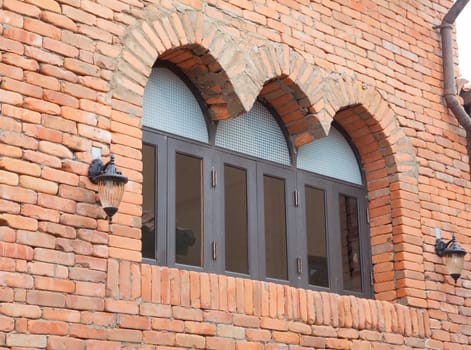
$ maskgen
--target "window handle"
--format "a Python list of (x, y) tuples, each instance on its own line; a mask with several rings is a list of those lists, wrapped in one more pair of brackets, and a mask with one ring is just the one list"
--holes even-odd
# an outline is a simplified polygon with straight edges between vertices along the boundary
[(296, 190), (294, 192), (294, 203), (295, 207), (299, 207), (299, 192), (300, 191)]
[(298, 274), (302, 274), (303, 270), (302, 265), (302, 258), (298, 256), (296, 259), (297, 265), (297, 270)]
[(214, 189), (216, 187), (217, 183), (217, 172), (214, 167), (211, 170), (211, 185)]
[(212, 245), (212, 259), (215, 261), (217, 258), (217, 244), (214, 240), (211, 245)]

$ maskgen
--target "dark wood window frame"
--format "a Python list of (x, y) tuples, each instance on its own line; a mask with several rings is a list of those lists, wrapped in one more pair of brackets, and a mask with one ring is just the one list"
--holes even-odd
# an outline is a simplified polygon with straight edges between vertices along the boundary
[[(362, 186), (346, 183), (298, 169), (292, 166), (285, 166), (250, 157), (216, 147), (166, 134), (144, 127), (143, 144), (155, 147), (155, 187), (157, 191), (155, 198), (156, 215), (158, 219), (155, 228), (156, 245), (154, 258), (143, 257), (143, 262), (193, 270), (264, 280), (305, 288), (309, 288), (368, 297), (372, 297), (371, 282), (371, 260), (369, 236), (368, 231), (366, 189)], [(203, 267), (191, 266), (176, 263), (175, 254), (175, 201), (175, 156), (177, 152), (197, 157), (203, 160), (204, 235), (203, 248)], [(224, 217), (224, 168), (225, 164), (246, 170), (247, 179), (248, 249), (249, 275), (226, 271), (225, 266)], [(263, 189), (263, 175), (283, 179), (285, 186), (285, 195), (287, 247), (287, 280), (266, 277)], [(305, 196), (304, 189), (306, 185), (322, 190), (325, 194), (326, 232), (329, 287), (310, 285), (307, 278), (308, 264), (306, 242)], [(361, 291), (351, 291), (343, 289), (340, 235), (333, 232), (339, 232), (339, 194), (355, 197), (358, 204), (358, 217), (360, 236)], [(217, 175), (217, 184), (213, 187), (211, 183), (213, 170)], [(215, 261), (212, 250), (215, 245), (217, 250)]]
[[(153, 256), (143, 258), (144, 263), (161, 265), (269, 281), (301, 287), (365, 297), (373, 297), (372, 282), (371, 252), (367, 216), (367, 194), (365, 186), (357, 185), (301, 170), (296, 168), (296, 153), (277, 115), (267, 106), (277, 121), (285, 136), (293, 165), (287, 166), (241, 154), (214, 146), (217, 123), (206, 119), (209, 145), (143, 126), (143, 144), (155, 147), (155, 177), (153, 185), (156, 190), (154, 208), (157, 221), (154, 226), (155, 244)], [(178, 264), (175, 258), (175, 156), (176, 152), (198, 157), (203, 160), (203, 248), (203, 267)], [(247, 177), (248, 265), (250, 274), (244, 274), (226, 271), (225, 266), (224, 207), (224, 164), (246, 170)], [(263, 190), (263, 175), (283, 179), (285, 184), (285, 193), (287, 261), (287, 280), (266, 277)], [(325, 194), (328, 288), (309, 284), (307, 275), (308, 263), (306, 240), (306, 214), (304, 189), (306, 185), (321, 189)], [(358, 204), (358, 213), (361, 278), (362, 291), (346, 291), (343, 286), (340, 236), (339, 219), (339, 194), (355, 197)], [(191, 82), (174, 67), (167, 64), (158, 64), (173, 70), (182, 79), (193, 92), (206, 116), (208, 115), (201, 98)], [(341, 128), (336, 126), (341, 133), (349, 140)], [(142, 189), (145, 196), (147, 189)]]

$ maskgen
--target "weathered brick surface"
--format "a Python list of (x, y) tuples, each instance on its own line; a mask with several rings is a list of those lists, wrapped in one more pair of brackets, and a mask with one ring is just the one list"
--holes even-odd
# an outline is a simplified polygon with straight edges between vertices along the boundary
[[(471, 339), (470, 264), (466, 261), (464, 274), (455, 286), (434, 250), (434, 228), (439, 226), (447, 239), (454, 233), (468, 251), (471, 244), (470, 185), (469, 163), (464, 132), (442, 103), (442, 80), (439, 33), (433, 31), (453, 1), (304, 1), (231, 1), (173, 0), (154, 2), (139, 0), (0, 0), (0, 221), (9, 225), (0, 231), (0, 348), (99, 349), (137, 348), (280, 349), (324, 348), (370, 350), (400, 348), (468, 349)], [(333, 119), (345, 129), (359, 153), (367, 181), (375, 299), (369, 300), (303, 290), (268, 283), (140, 264), (140, 230), (142, 197), (141, 124), (143, 93), (151, 68), (157, 59), (171, 61), (197, 86), (213, 120), (235, 117), (249, 110), (258, 97), (274, 107), (296, 148), (327, 134)], [(86, 177), (92, 147), (100, 147), (104, 157), (115, 153), (117, 165), (130, 179), (120, 210), (110, 226), (97, 202), (96, 188)]]

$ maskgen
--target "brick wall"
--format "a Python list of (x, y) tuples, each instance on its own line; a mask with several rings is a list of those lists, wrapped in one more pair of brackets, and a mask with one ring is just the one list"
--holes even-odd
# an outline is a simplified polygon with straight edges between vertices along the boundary
[[(7, 226), (0, 227), (0, 347), (20, 349), (26, 347), (58, 349), (117, 348), (301, 349), (306, 348), (357, 349), (424, 348), (468, 350), (471, 338), (470, 265), (467, 261), (462, 277), (455, 286), (433, 248), (435, 227), (440, 227), (446, 239), (456, 232), (458, 241), (470, 251), (470, 179), (464, 132), (442, 104), (442, 78), (439, 35), (434, 29), (453, 2), (379, 1), (356, 0), (240, 1), (43, 0), (0, 0), (0, 217)], [(143, 265), (140, 256), (142, 96), (151, 67), (158, 58), (175, 63), (200, 89), (214, 119), (232, 118), (248, 110), (260, 95), (277, 111), (297, 147), (327, 133), (334, 119), (347, 131), (359, 152), (367, 178), (375, 297), (376, 301), (299, 289), (257, 281)], [(93, 147), (100, 147), (104, 156), (115, 153), (117, 165), (130, 180), (118, 214), (110, 225), (96, 201), (96, 188), (86, 177)]]

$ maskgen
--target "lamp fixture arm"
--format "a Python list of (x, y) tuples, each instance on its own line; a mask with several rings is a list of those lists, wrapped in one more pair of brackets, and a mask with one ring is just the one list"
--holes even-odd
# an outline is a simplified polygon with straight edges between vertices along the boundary
[(444, 241), (439, 238), (436, 239), (435, 250), (436, 254), (440, 257), (442, 257), (445, 250), (447, 248), (454, 242), (456, 241), (455, 236), (453, 236), (452, 239), (447, 242)]

